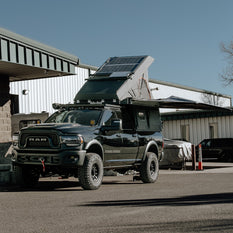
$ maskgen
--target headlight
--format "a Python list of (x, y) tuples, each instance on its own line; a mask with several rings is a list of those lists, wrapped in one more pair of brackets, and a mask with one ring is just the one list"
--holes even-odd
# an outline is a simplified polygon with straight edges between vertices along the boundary
[(61, 143), (65, 144), (67, 146), (79, 146), (83, 143), (83, 139), (81, 135), (63, 135), (65, 136), (61, 136)]

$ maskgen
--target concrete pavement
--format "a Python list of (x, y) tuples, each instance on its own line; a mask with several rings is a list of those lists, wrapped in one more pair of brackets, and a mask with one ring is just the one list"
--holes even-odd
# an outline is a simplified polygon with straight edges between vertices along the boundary
[(160, 174), (192, 174), (200, 172), (201, 173), (233, 173), (233, 163), (229, 163), (211, 162), (203, 162), (203, 170), (198, 170), (198, 162), (196, 165), (196, 170), (192, 170), (192, 163), (190, 162), (186, 162), (186, 166), (185, 170), (166, 169), (160, 169)]

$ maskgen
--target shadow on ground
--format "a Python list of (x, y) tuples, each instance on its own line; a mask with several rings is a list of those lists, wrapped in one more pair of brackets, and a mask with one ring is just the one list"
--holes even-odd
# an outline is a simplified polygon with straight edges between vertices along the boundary
[(219, 193), (217, 194), (193, 195), (174, 198), (165, 198), (147, 199), (125, 200), (119, 200), (105, 201), (93, 202), (85, 204), (85, 206), (96, 206), (94, 207), (102, 206), (100, 207), (107, 206), (127, 206), (131, 207), (135, 206), (138, 207), (143, 206), (141, 207), (148, 206), (182, 206), (201, 205), (220, 204), (233, 203), (233, 193)]
[(66, 180), (62, 181), (40, 181), (36, 186), (29, 188), (23, 188), (17, 185), (6, 186), (4, 187), (0, 187), (0, 191), (3, 192), (23, 192), (34, 191), (38, 192), (51, 191), (81, 191), (82, 189), (80, 186), (78, 181), (71, 181)]

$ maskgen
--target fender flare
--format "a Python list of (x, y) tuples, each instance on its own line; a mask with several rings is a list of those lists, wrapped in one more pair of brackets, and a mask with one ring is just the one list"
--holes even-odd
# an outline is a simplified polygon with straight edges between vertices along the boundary
[[(157, 153), (155, 153), (158, 158), (158, 150), (159, 152), (158, 143), (157, 145), (156, 141), (152, 140), (150, 140), (147, 145), (143, 156), (143, 162), (145, 160), (147, 152), (148, 152), (151, 147), (151, 146), (155, 146), (157, 151)], [(152, 151), (150, 152), (154, 152), (156, 151)]]
[(102, 157), (102, 160), (104, 160), (104, 152), (103, 147), (99, 141), (95, 139), (94, 139), (87, 143), (86, 147), (85, 145), (85, 149), (87, 152), (89, 148), (94, 145), (98, 145), (100, 147), (101, 151), (101, 155), (98, 155)]

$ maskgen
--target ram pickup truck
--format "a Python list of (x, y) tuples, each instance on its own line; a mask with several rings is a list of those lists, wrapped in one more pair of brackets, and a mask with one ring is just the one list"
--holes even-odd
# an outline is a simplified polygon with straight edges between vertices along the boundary
[(19, 135), (14, 137), (14, 151), (13, 164), (16, 169), (17, 174), (20, 184), (27, 186), (35, 185), (38, 182), (40, 175), (45, 175), (58, 174), (64, 177), (74, 176), (78, 177), (80, 185), (85, 189), (98, 189), (102, 183), (104, 170), (113, 170), (124, 173), (131, 168), (139, 172), (141, 180), (145, 183), (155, 182), (158, 176), (159, 168), (158, 163), (163, 155), (163, 141), (161, 133), (161, 123), (158, 102), (152, 100), (152, 96), (148, 83), (148, 68), (154, 59), (149, 56), (133, 56), (131, 57), (111, 57), (93, 74), (89, 78), (75, 96), (73, 104), (61, 105), (54, 105), (54, 108), (58, 110), (42, 124), (35, 125), (24, 128), (20, 130)]
[(20, 130), (19, 134), (14, 136), (14, 151), (12, 161), (18, 175), (19, 181), (22, 186), (32, 186), (38, 183), (40, 176), (58, 174), (64, 177), (72, 176), (77, 177), (82, 188), (91, 190), (98, 189), (102, 182), (104, 171), (110, 169), (122, 173), (132, 169), (139, 172), (141, 180), (145, 183), (151, 183), (157, 180), (159, 169), (158, 161), (161, 159), (163, 147), (163, 139), (161, 133), (161, 123), (159, 109), (150, 107), (128, 104), (119, 105), (101, 104), (69, 104), (57, 106), (58, 110), (43, 123), (29, 126)]

